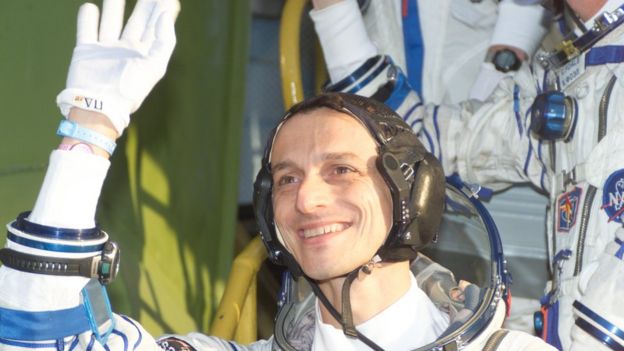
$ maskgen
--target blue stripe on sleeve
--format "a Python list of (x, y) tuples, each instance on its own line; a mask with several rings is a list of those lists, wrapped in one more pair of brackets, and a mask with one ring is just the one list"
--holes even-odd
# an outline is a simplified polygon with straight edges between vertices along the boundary
[(516, 83), (514, 86), (513, 98), (514, 100), (513, 104), (513, 108), (516, 120), (519, 135), (523, 135), (523, 130), (520, 111), (519, 96), (519, 87)]
[(438, 113), (439, 107), (437, 104), (434, 108), (433, 119), (434, 124), (434, 128), (436, 135), (436, 139), (438, 143), (439, 147), (439, 154), (438, 158), (441, 163), (442, 161), (442, 145), (440, 141), (440, 132), (438, 122)]

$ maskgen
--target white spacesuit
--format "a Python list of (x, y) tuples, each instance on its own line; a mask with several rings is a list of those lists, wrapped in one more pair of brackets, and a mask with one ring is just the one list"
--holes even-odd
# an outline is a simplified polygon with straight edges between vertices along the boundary
[[(515, 183), (529, 182), (550, 194), (548, 241), (553, 279), (543, 300), (542, 316), (536, 322), (546, 340), (563, 350), (620, 349), (624, 346), (624, 310), (618, 300), (624, 280), (622, 257), (622, 220), (624, 172), (620, 138), (624, 126), (619, 109), (621, 104), (624, 31), (624, 1), (607, 1), (584, 25), (590, 29), (578, 38), (564, 43), (556, 53), (538, 52), (532, 65), (522, 67), (515, 77), (505, 79), (485, 103), (467, 102), (457, 105), (423, 105), (417, 95), (405, 82), (404, 76), (384, 57), (373, 57), (370, 70), (358, 77), (352, 75), (335, 84), (341, 91), (351, 91), (379, 97), (402, 114), (407, 123), (420, 133), (422, 142), (442, 161), (446, 175), (458, 173), (462, 179), (500, 190)], [(354, 84), (343, 84), (350, 79)]]

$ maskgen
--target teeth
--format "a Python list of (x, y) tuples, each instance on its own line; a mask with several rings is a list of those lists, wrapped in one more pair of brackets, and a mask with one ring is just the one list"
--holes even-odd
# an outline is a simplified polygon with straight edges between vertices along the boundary
[(304, 237), (307, 238), (313, 237), (321, 235), (340, 231), (344, 230), (347, 226), (345, 224), (341, 224), (337, 223), (338, 224), (332, 224), (316, 228), (304, 230), (303, 233)]

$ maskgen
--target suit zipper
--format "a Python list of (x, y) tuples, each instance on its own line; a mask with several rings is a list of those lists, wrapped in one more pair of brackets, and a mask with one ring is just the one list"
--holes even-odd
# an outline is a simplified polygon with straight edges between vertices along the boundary
[[(574, 276), (578, 275), (582, 269), (583, 262), (582, 261), (588, 225), (589, 217), (591, 213), (591, 209), (597, 189), (592, 185), (590, 185), (585, 198), (579, 229), (579, 234), (574, 272)], [(601, 141), (606, 134), (608, 111), (610, 99), (617, 78), (614, 74), (609, 81), (601, 98), (599, 105), (599, 122), (597, 144)]]
[(497, 350), (505, 336), (507, 335), (509, 331), (505, 329), (500, 329), (496, 331), (488, 338), (488, 339), (482, 351), (493, 351)]

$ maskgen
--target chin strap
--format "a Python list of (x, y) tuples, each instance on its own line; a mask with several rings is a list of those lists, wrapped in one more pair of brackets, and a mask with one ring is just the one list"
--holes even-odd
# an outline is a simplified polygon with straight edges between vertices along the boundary
[(349, 337), (357, 338), (373, 350), (378, 351), (383, 351), (383, 349), (356, 329), (354, 325), (350, 300), (350, 290), (352, 283), (358, 275), (360, 270), (370, 275), (372, 268), (377, 261), (373, 258), (369, 263), (352, 271), (347, 275), (342, 288), (342, 314), (339, 313), (329, 301), (325, 295), (320, 289), (316, 281), (305, 275), (304, 276), (311, 286), (314, 293), (335, 319), (340, 322), (343, 329), (344, 334)]
[(356, 269), (348, 274), (343, 284), (341, 296), (342, 298), (342, 317), (341, 324), (343, 328), (344, 334), (351, 337), (357, 337), (358, 332), (355, 328), (353, 321), (352, 311), (350, 301), (350, 290), (352, 283), (359, 273), (360, 269)]

